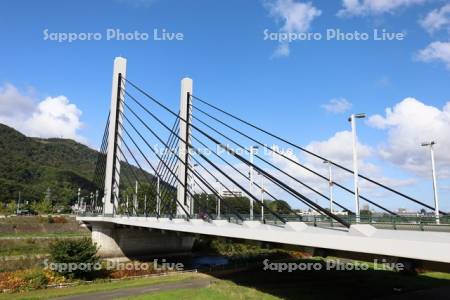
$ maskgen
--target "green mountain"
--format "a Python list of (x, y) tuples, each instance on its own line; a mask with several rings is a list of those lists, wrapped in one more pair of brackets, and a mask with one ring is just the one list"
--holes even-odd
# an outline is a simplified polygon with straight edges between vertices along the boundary
[[(94, 177), (95, 168), (99, 152), (72, 140), (55, 138), (45, 139), (27, 137), (19, 132), (5, 125), (0, 124), (0, 201), (4, 203), (17, 199), (20, 190), (23, 201), (30, 201), (42, 200), (50, 187), (52, 202), (59, 204), (70, 204), (76, 200), (78, 186), (85, 193), (94, 192), (96, 188), (92, 181)], [(133, 178), (129, 165), (123, 165), (122, 170), (124, 177)], [(133, 174), (143, 174), (135, 169)], [(149, 173), (149, 178), (154, 178)]]

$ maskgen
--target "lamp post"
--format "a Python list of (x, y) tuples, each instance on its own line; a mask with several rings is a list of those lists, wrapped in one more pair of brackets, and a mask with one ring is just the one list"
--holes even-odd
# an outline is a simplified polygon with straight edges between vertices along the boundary
[(221, 217), (221, 203), (222, 191), (222, 187), (219, 181), (218, 180), (216, 181), (218, 184), (218, 189), (219, 197), (217, 199), (217, 205), (216, 203), (217, 207), (216, 209), (217, 213), (217, 219), (220, 219)]
[[(251, 165), (249, 167), (249, 191), (251, 195), (253, 192), (253, 168), (252, 163), (253, 165), (253, 157), (255, 153), (255, 152), (258, 148), (258, 146), (251, 146), (250, 149), (249, 154), (250, 152), (250, 161)], [(250, 197), (250, 220), (253, 220), (253, 212), (254, 202), (252, 197)]]
[(157, 210), (156, 208), (157, 212), (157, 215), (160, 216), (161, 212), (161, 205), (160, 188), (160, 178), (161, 177), (157, 176), (157, 192), (156, 196), (157, 200), (157, 206), (156, 204)]
[(261, 173), (260, 175), (261, 179), (261, 191), (260, 189), (261, 197), (261, 204), (262, 202), (261, 209), (261, 222), (265, 223), (264, 222), (264, 205), (263, 207), (264, 201), (264, 195), (265, 191), (264, 186), (264, 177)]
[(436, 175), (435, 162), (434, 154), (434, 150), (433, 148), (436, 143), (435, 141), (430, 141), (432, 142), (426, 142), (421, 144), (421, 146), (430, 148), (431, 163), (432, 169), (432, 175), (433, 187), (435, 206), (435, 214), (436, 224), (440, 224), (439, 208), (439, 204)]
[(355, 205), (356, 223), (360, 223), (360, 216), (359, 193), (359, 181), (358, 166), (357, 143), (356, 123), (356, 119), (366, 118), (365, 117), (367, 116), (363, 113), (359, 114), (353, 114), (349, 117), (348, 121), (351, 123), (352, 133), (352, 138), (353, 158), (353, 162), (354, 184), (354, 191)]
[(330, 208), (330, 212), (333, 213), (333, 187), (332, 170), (332, 165), (328, 160), (324, 160), (326, 161), (322, 162), (328, 165), (328, 178), (329, 194)]

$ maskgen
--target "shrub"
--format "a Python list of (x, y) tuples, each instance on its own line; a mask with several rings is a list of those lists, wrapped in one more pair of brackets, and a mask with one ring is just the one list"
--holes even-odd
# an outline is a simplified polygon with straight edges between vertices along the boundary
[[(95, 272), (95, 266), (99, 265), (99, 258), (97, 255), (98, 248), (96, 244), (93, 244), (90, 238), (84, 238), (80, 239), (76, 239), (58, 240), (50, 245), (50, 253), (51, 261), (59, 266), (69, 266), (69, 264), (74, 264), (77, 266), (72, 270), (62, 267), (57, 270), (60, 274), (81, 278), (91, 277)], [(86, 268), (80, 267), (82, 266), (89, 266)]]
[(49, 281), (45, 273), (41, 270), (32, 270), (31, 272), (25, 275), (23, 279), (27, 282), (27, 287), (31, 289), (37, 289), (44, 288), (48, 285)]

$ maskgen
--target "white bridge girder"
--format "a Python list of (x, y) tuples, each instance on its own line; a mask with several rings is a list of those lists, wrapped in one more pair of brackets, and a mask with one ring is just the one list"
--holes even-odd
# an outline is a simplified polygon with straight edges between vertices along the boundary
[(241, 225), (231, 223), (225, 220), (216, 220), (211, 222), (195, 219), (189, 221), (178, 219), (131, 217), (124, 216), (115, 218), (107, 217), (78, 217), (77, 219), (84, 222), (100, 222), (189, 233), (253, 240), (337, 250), (396, 257), (435, 262), (450, 263), (450, 234), (441, 232), (430, 232), (395, 230), (377, 229), (370, 225), (352, 225), (350, 229), (340, 228), (331, 229), (309, 226), (301, 222), (287, 222), (284, 227), (263, 224), (258, 221), (246, 221)]

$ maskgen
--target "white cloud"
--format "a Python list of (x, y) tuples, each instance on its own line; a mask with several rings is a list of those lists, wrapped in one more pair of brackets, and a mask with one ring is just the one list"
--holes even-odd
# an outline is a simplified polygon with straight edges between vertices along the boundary
[(445, 105), (442, 110), (433, 106), (429, 106), (414, 98), (406, 98), (392, 108), (386, 108), (386, 116), (376, 115), (370, 117), (368, 123), (372, 126), (376, 128), (387, 130), (388, 136), (387, 144), (380, 146), (379, 153), (381, 157), (407, 170), (422, 176), (429, 174), (430, 166), (429, 150), (420, 146), (422, 142), (435, 140), (437, 143), (435, 147), (436, 161), (440, 176), (448, 177), (450, 175), (448, 169), (450, 165), (450, 131), (450, 101)]
[(396, 10), (402, 8), (414, 5), (421, 4), (428, 0), (342, 0), (343, 9), (338, 12), (338, 16), (354, 16), (375, 15), (379, 15), (385, 13), (392, 13)]
[[(352, 153), (353, 153), (352, 146), (352, 133), (349, 131), (341, 131), (336, 133), (331, 137), (324, 141), (314, 141), (307, 145), (307, 149), (328, 159), (344, 165), (348, 167), (352, 165), (353, 158)], [(358, 142), (357, 146), (358, 156), (361, 163), (363, 163), (363, 160), (371, 156), (374, 150), (369, 146)]]
[(335, 99), (331, 99), (328, 103), (322, 105), (322, 109), (323, 107), (327, 112), (336, 113), (342, 113), (347, 111), (351, 109), (352, 105), (347, 99), (343, 98), (333, 98)]
[(439, 9), (435, 9), (428, 13), (425, 18), (420, 21), (421, 26), (431, 33), (441, 29), (442, 27), (450, 25), (450, 4), (445, 5)]
[[(314, 19), (318, 17), (323, 13), (320, 10), (313, 6), (311, 2), (297, 2), (294, 0), (276, 0), (274, 1), (266, 1), (265, 5), (273, 18), (282, 23), (280, 31), (288, 33), (301, 33), (309, 31), (309, 30)], [(286, 56), (290, 54), (289, 43), (281, 43), (277, 48), (274, 54), (275, 57)]]
[(25, 93), (21, 93), (16, 87), (11, 84), (5, 84), (0, 90), (0, 122), (16, 129), (27, 135), (45, 138), (54, 137), (75, 139), (82, 142), (86, 141), (84, 137), (80, 136), (78, 132), (83, 125), (80, 119), (82, 112), (64, 96), (48, 97), (40, 102), (36, 101), (34, 97)]
[(419, 51), (417, 55), (417, 59), (420, 61), (427, 62), (440, 61), (446, 64), (447, 68), (449, 68), (450, 70), (450, 42), (443, 42), (437, 41), (430, 44), (425, 48)]

